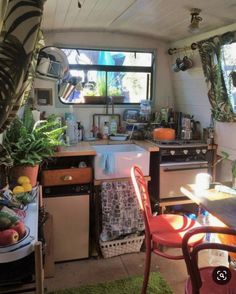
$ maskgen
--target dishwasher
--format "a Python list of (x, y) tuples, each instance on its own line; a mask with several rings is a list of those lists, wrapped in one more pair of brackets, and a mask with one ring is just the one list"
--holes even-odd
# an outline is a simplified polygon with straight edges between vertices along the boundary
[(90, 184), (78, 184), (76, 185), (45, 187), (43, 189), (43, 193), (45, 208), (53, 217), (53, 243), (54, 251), (53, 253), (55, 262), (80, 259), (89, 257), (89, 224), (90, 190)]

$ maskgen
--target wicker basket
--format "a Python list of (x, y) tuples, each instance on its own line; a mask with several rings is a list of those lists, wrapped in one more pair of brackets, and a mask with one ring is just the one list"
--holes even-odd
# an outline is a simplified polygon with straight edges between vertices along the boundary
[(128, 253), (137, 252), (139, 252), (142, 245), (144, 239), (144, 235), (130, 238), (104, 242), (100, 240), (100, 246), (103, 257), (106, 258), (112, 257)]

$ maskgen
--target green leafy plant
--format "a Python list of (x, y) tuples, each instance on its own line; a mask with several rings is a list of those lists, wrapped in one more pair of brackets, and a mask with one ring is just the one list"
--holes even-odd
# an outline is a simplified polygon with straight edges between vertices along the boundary
[(224, 160), (227, 160), (229, 158), (229, 154), (227, 152), (223, 151), (221, 151), (221, 157), (212, 165), (215, 166)]
[(6, 131), (3, 138), (3, 143), (2, 150), (0, 153), (0, 164), (4, 164), (10, 166), (28, 165), (32, 166), (36, 165), (40, 163), (45, 159), (52, 156), (55, 153), (56, 147), (62, 145), (61, 139), (64, 133), (65, 127), (61, 127), (58, 121), (57, 116), (53, 115), (49, 116), (47, 120), (40, 121), (35, 124), (31, 110), (26, 106), (22, 120), (19, 117), (15, 118), (11, 125)]
[(236, 178), (236, 161), (235, 159), (232, 163), (231, 169), (232, 173), (232, 177), (235, 178)]
[[(0, 133), (6, 129), (16, 116), (18, 110), (22, 104), (23, 100), (27, 99), (30, 88), (29, 85), (33, 77), (29, 74), (29, 70), (33, 69), (32, 58), (37, 56), (37, 50), (39, 47), (35, 45), (39, 40), (39, 32), (43, 11), (44, 0), (34, 1), (36, 0), (30, 0), (24, 1), (18, 0), (16, 1), (9, 1), (8, 7), (9, 6), (3, 20), (3, 26), (1, 31), (0, 54), (0, 77), (1, 75), (0, 84)], [(25, 32), (20, 35), (19, 32)], [(35, 65), (36, 61), (33, 62)]]
[[(214, 167), (215, 166), (221, 162), (225, 160), (228, 160), (229, 158), (229, 154), (227, 152), (223, 151), (221, 151), (221, 157), (214, 163)], [(236, 160), (233, 160), (231, 166), (232, 177), (235, 178), (236, 178)]]

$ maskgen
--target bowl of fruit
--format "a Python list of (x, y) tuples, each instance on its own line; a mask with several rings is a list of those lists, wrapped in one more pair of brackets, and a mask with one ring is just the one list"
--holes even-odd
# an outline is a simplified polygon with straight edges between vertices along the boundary
[(6, 207), (3, 207), (0, 212), (0, 252), (5, 252), (5, 248), (8, 251), (13, 250), (19, 243), (23, 241), (29, 236), (30, 232), (30, 230), (20, 219), (14, 211)]

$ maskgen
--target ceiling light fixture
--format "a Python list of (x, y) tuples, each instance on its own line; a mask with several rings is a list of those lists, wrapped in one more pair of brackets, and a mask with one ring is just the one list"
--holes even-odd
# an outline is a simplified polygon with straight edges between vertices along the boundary
[(199, 27), (199, 23), (202, 21), (202, 17), (199, 16), (199, 14), (201, 11), (201, 9), (196, 8), (192, 8), (191, 11), (191, 23), (188, 28), (188, 30), (192, 33), (198, 33), (200, 29)]

